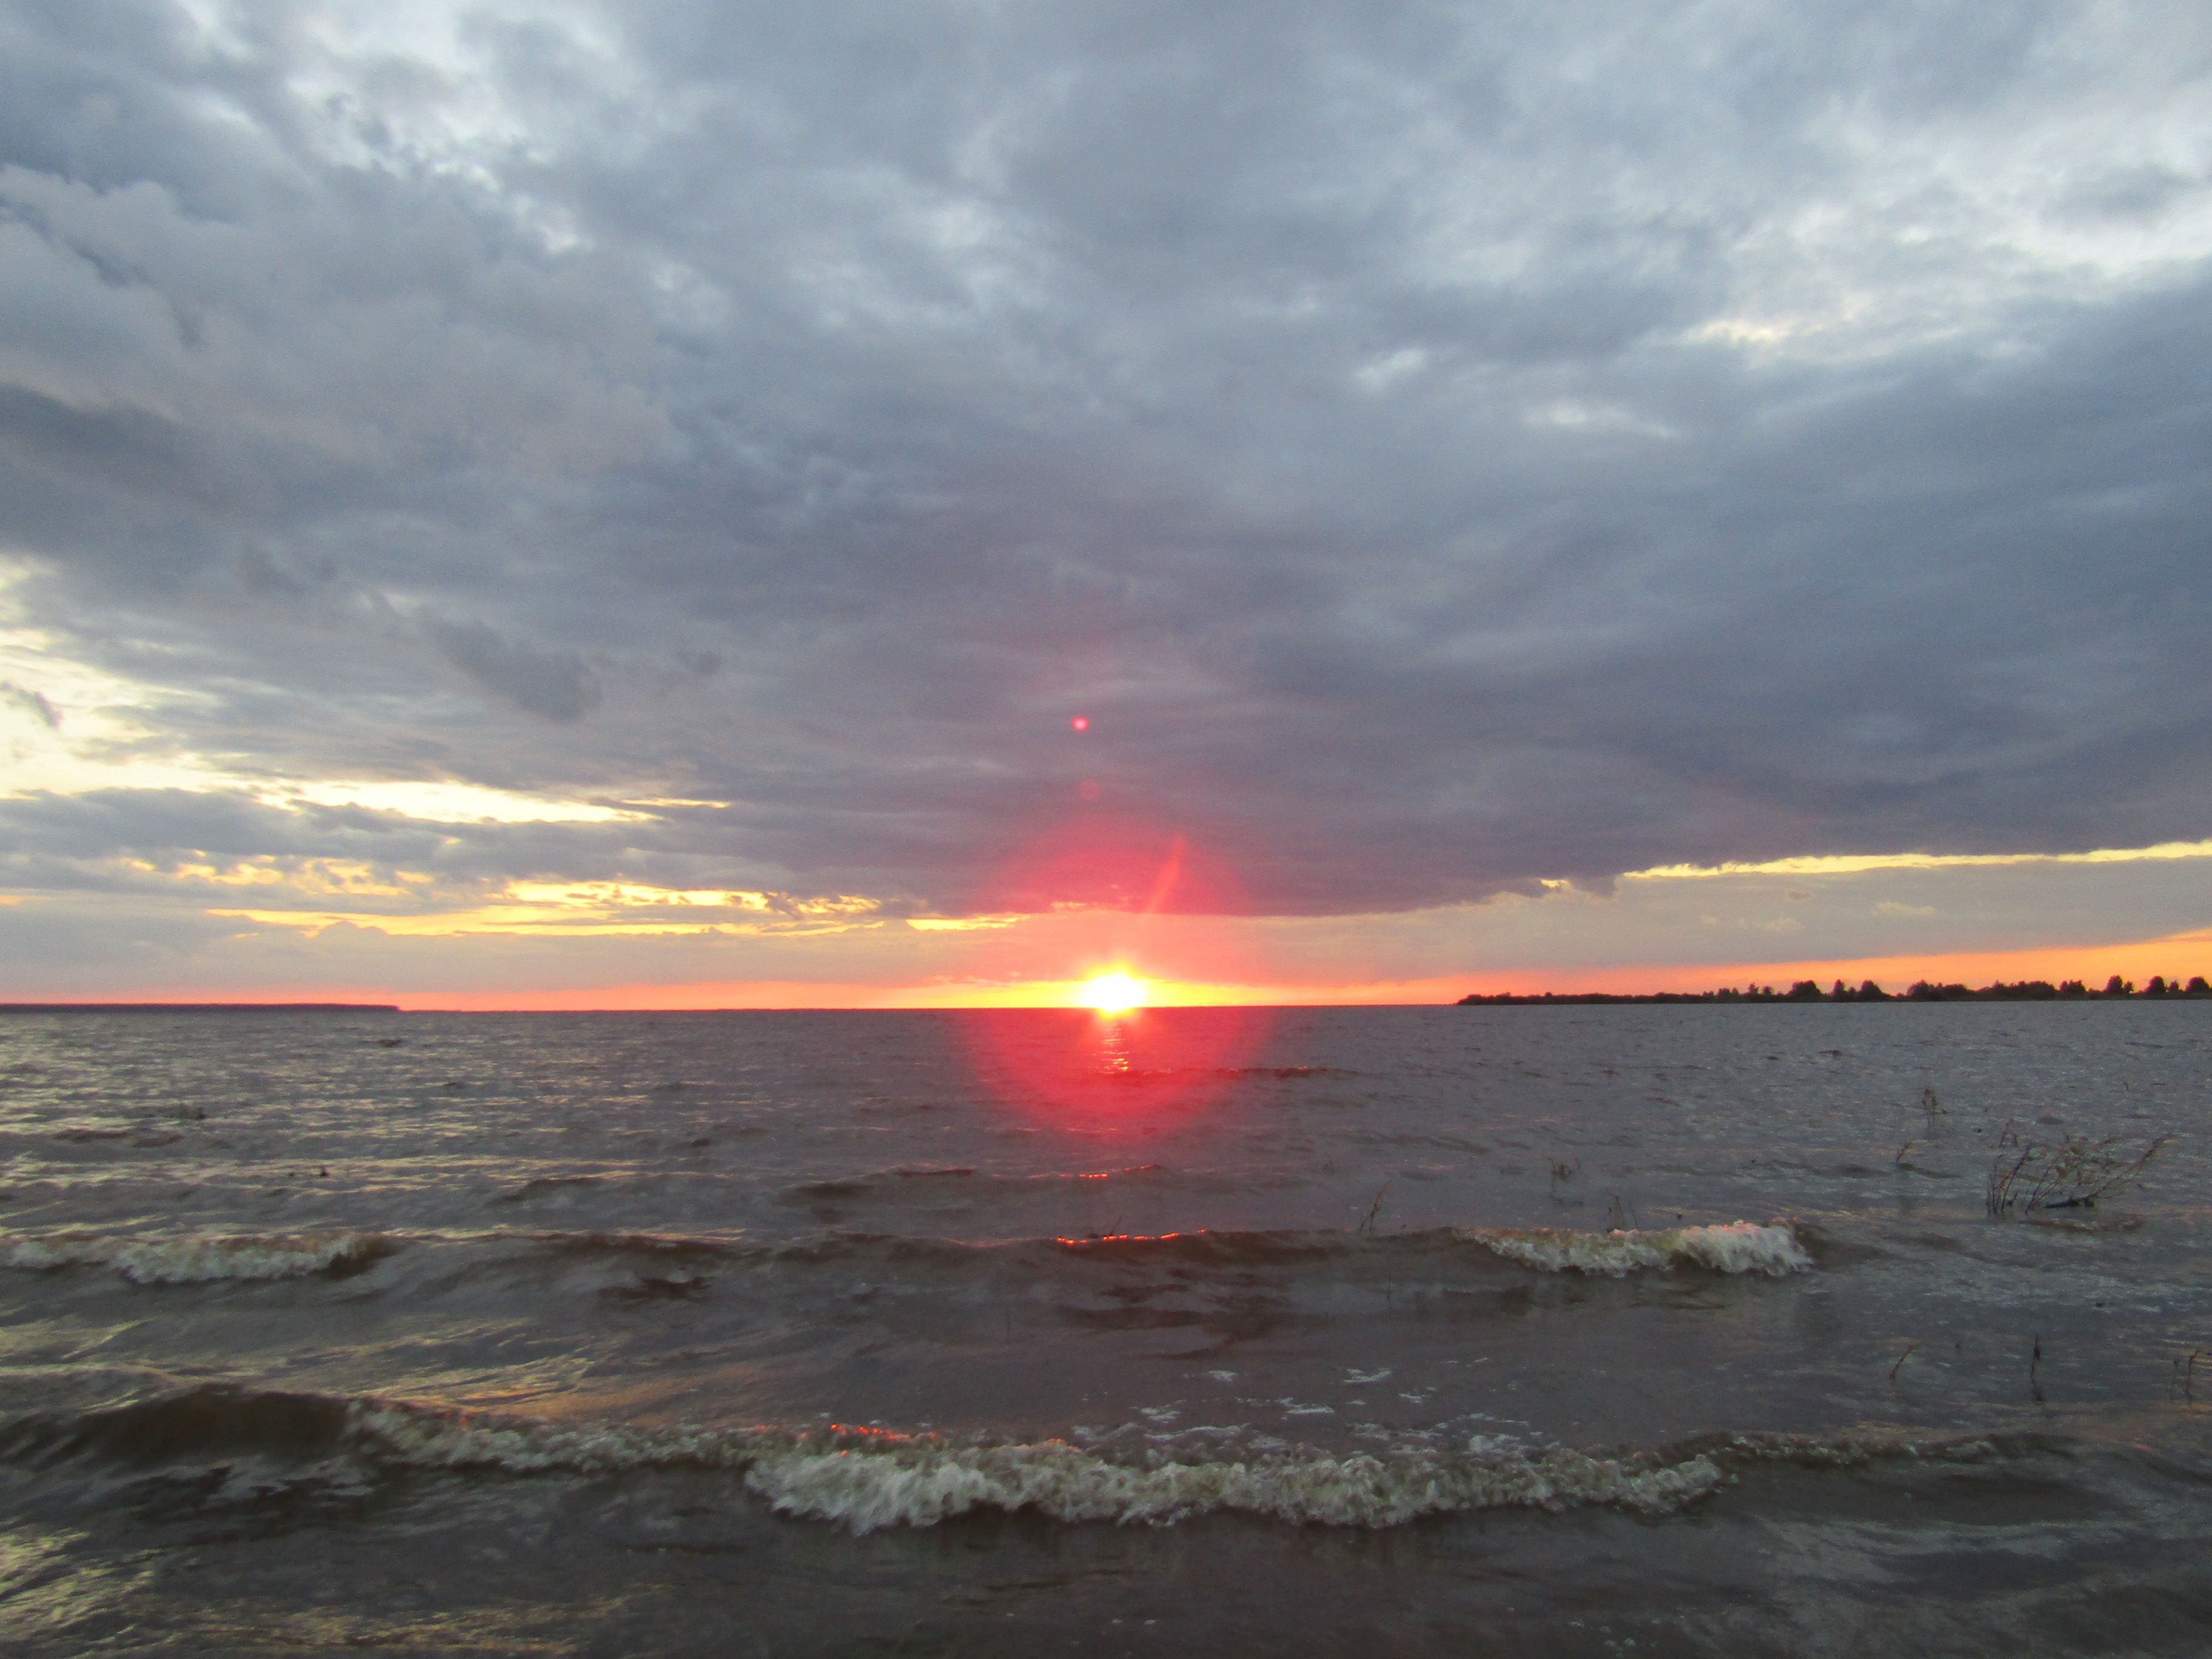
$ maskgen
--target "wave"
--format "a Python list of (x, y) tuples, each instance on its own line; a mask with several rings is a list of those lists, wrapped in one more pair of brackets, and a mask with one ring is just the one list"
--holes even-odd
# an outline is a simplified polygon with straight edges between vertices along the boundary
[(1167, 1174), (1163, 1165), (1152, 1164), (1110, 1170), (1010, 1176), (982, 1173), (968, 1166), (905, 1167), (802, 1183), (784, 1189), (786, 1200), (809, 1203), (903, 1197), (944, 1189), (959, 1196), (987, 1191), (996, 1195), (1036, 1192), (1045, 1188), (1074, 1182), (1143, 1182)]
[(958, 1443), (942, 1437), (843, 1426), (719, 1428), (565, 1423), (368, 1396), (352, 1398), (212, 1385), (63, 1419), (23, 1419), (0, 1432), (0, 1454), (21, 1462), (85, 1456), (144, 1460), (245, 1452), (313, 1460), (342, 1454), (407, 1470), (599, 1477), (665, 1470), (727, 1474), (778, 1513), (867, 1533), (890, 1527), (927, 1527), (976, 1510), (1030, 1512), (1064, 1522), (1167, 1525), (1214, 1513), (1241, 1513), (1286, 1523), (1381, 1529), (1435, 1516), (1508, 1509), (1553, 1511), (1603, 1505), (1654, 1517), (1674, 1514), (1714, 1493), (1739, 1466), (1776, 1461), (1821, 1469), (1898, 1457), (1983, 1462), (2004, 1449), (1987, 1436), (1919, 1441), (1895, 1433), (1711, 1435), (1644, 1453), (1604, 1454), (1475, 1435), (1447, 1449), (1427, 1444), (1338, 1455), (1304, 1447), (1249, 1455), (1172, 1457), (1156, 1449), (1127, 1460), (1057, 1440)]
[(605, 1177), (589, 1175), (535, 1177), (517, 1187), (494, 1195), (490, 1201), (499, 1203), (521, 1203), (553, 1194), (580, 1189), (587, 1189), (605, 1185)]
[(1433, 1249), (1442, 1243), (1473, 1243), (1534, 1271), (1622, 1276), (1636, 1271), (1689, 1266), (1731, 1275), (1754, 1273), (1778, 1276), (1810, 1270), (1816, 1265), (1790, 1224), (1738, 1222), (1662, 1230), (1594, 1231), (1547, 1228), (1526, 1229), (1440, 1228), (1379, 1236), (1346, 1231), (1194, 1232), (1059, 1238), (1053, 1242), (1063, 1250), (1090, 1255), (1164, 1256), (1188, 1262), (1252, 1266), (1302, 1261), (1362, 1253)]
[(0, 1245), (0, 1265), (21, 1270), (46, 1271), (76, 1266), (105, 1266), (138, 1285), (175, 1285), (234, 1280), (270, 1280), (317, 1274), (341, 1277), (362, 1271), (398, 1246), (388, 1236), (372, 1232), (336, 1231), (291, 1235), (198, 1236), (178, 1238), (122, 1238), (56, 1236), (12, 1239)]
[(559, 1255), (643, 1257), (653, 1260), (738, 1260), (766, 1253), (762, 1247), (748, 1248), (732, 1239), (702, 1236), (633, 1231), (520, 1231), (449, 1236), (449, 1242), (499, 1243), (517, 1242)]
[(1049, 1241), (1025, 1241), (1016, 1248), (1033, 1248), (1047, 1243), (1054, 1252), (1065, 1256), (1130, 1262), (1169, 1261), (1186, 1266), (1265, 1267), (1350, 1256), (1368, 1249), (1396, 1248), (1436, 1238), (1437, 1230), (1374, 1239), (1341, 1230), (1221, 1231), (1199, 1230), (1155, 1234), (1103, 1234), (1058, 1237)]
[(717, 1265), (757, 1271), (853, 1270), (898, 1281), (1010, 1269), (1048, 1276), (1087, 1264), (1126, 1270), (1261, 1272), (1340, 1266), (1346, 1273), (1433, 1271), (1451, 1278), (1492, 1260), (1539, 1273), (1618, 1277), (1687, 1267), (1725, 1274), (1782, 1276), (1812, 1270), (1816, 1261), (1791, 1224), (1739, 1222), (1661, 1230), (1597, 1232), (1557, 1229), (1428, 1228), (1380, 1236), (1343, 1230), (1218, 1231), (973, 1241), (927, 1234), (832, 1231), (786, 1242), (665, 1233), (539, 1230), (398, 1236), (386, 1232), (337, 1230), (280, 1235), (0, 1237), (0, 1266), (33, 1272), (99, 1265), (139, 1285), (168, 1285), (356, 1274), (410, 1242), (431, 1251), (481, 1249), (543, 1256), (703, 1268)]
[(910, 1191), (919, 1188), (950, 1183), (967, 1185), (978, 1175), (973, 1167), (957, 1166), (937, 1168), (903, 1168), (799, 1184), (787, 1189), (786, 1197), (808, 1200), (842, 1200), (878, 1196), (896, 1191)]
[(1572, 1272), (1619, 1277), (1646, 1267), (1664, 1270), (1686, 1264), (1727, 1274), (1759, 1273), (1776, 1276), (1810, 1270), (1815, 1264), (1791, 1227), (1780, 1222), (1762, 1225), (1745, 1220), (1721, 1225), (1694, 1225), (1667, 1230), (1615, 1231), (1601, 1233), (1559, 1229), (1504, 1230), (1456, 1229), (1456, 1234), (1525, 1266), (1552, 1273)]

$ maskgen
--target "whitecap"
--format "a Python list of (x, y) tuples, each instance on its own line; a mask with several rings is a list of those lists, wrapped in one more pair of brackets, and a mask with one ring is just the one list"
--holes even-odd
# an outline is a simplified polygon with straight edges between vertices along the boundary
[(1708, 1496), (1725, 1479), (1719, 1465), (1700, 1450), (1673, 1461), (1595, 1456), (1560, 1448), (1532, 1449), (1499, 1437), (1474, 1437), (1458, 1454), (1334, 1455), (1305, 1449), (1236, 1459), (1118, 1462), (1063, 1441), (965, 1446), (939, 1439), (848, 1429), (799, 1435), (780, 1430), (648, 1429), (613, 1425), (577, 1428), (514, 1419), (489, 1420), (383, 1402), (363, 1402), (354, 1408), (355, 1430), (385, 1455), (416, 1467), (598, 1474), (644, 1468), (728, 1469), (779, 1513), (839, 1524), (859, 1534), (895, 1526), (927, 1526), (975, 1510), (1031, 1510), (1059, 1521), (1165, 1525), (1204, 1514), (1234, 1510), (1289, 1522), (1367, 1528), (1393, 1527), (1427, 1516), (1493, 1508), (1564, 1509), (1602, 1504), (1657, 1516)]
[(1529, 1267), (1546, 1272), (1576, 1272), (1618, 1277), (1639, 1269), (1669, 1270), (1682, 1263), (1727, 1273), (1757, 1273), (1778, 1276), (1811, 1269), (1815, 1263), (1787, 1224), (1736, 1223), (1644, 1231), (1620, 1230), (1601, 1233), (1560, 1229), (1501, 1230), (1460, 1229), (1457, 1236)]
[(266, 1280), (358, 1270), (392, 1248), (391, 1241), (382, 1235), (345, 1230), (284, 1236), (196, 1236), (179, 1237), (94, 1237), (62, 1236), (11, 1239), (0, 1247), (0, 1265), (21, 1270), (43, 1271), (73, 1266), (105, 1266), (139, 1285), (173, 1285), (237, 1280)]

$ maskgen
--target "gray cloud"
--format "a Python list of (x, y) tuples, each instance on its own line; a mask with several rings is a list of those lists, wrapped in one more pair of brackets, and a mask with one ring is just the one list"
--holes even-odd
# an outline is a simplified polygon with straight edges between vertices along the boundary
[[(2204, 362), (2212, 351), (2212, 26), (2195, 7), (1753, 7), (1723, 15), (1418, 6), (672, 7), (347, 33), (241, 6), (213, 33), (151, 0), (0, 21), (0, 486), (26, 614), (78, 657), (143, 683), (166, 741), (238, 768), (728, 800), (614, 847), (565, 828), (531, 853), (487, 831), (485, 869), (643, 870), (968, 907), (1023, 845), (1093, 811), (1187, 832), (1233, 868), (1253, 908), (1321, 913), (1396, 908), (1670, 862), (1829, 851), (2057, 849), (2202, 836), (2212, 817)], [(246, 813), (232, 842), (295, 833)]]
[(471, 678), (526, 712), (564, 723), (578, 720), (601, 700), (601, 687), (587, 665), (574, 653), (546, 651), (526, 641), (511, 640), (482, 623), (454, 623), (433, 617), (424, 619), (424, 629), (441, 654)]
[(435, 875), (451, 890), (533, 876), (607, 878), (619, 865), (623, 839), (603, 826), (565, 824), (444, 824), (350, 806), (276, 806), (223, 791), (105, 789), (71, 796), (39, 793), (0, 801), (1, 867), (9, 870), (15, 885), (59, 890), (155, 884), (184, 862), (229, 869), (246, 860), (348, 860), (386, 873), (404, 869)]

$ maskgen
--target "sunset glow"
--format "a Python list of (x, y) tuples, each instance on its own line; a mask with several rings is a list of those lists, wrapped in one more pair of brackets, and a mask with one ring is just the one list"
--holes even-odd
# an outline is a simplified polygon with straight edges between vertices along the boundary
[[(167, 7), (164, 28), (76, 31), (71, 6), (9, 35), (21, 134), (73, 132), (85, 109), (161, 109), (161, 141), (33, 143), (0, 165), (13, 319), (0, 437), (12, 514), (0, 567), (0, 1001), (375, 1000), (417, 1007), (968, 1007), (1097, 1009), (1451, 1001), (1468, 994), (2212, 975), (2212, 823), (2197, 670), (2212, 564), (2173, 551), (2202, 521), (2209, 406), (2168, 368), (2212, 307), (2212, 119), (2190, 6), (2041, 6), (1961, 52), (1983, 90), (1936, 97), (1918, 48), (1862, 58), (1728, 7), (1662, 28), (1547, 8), (1496, 27), (1449, 8), (1405, 30), (1358, 8), (1275, 46), (1263, 16), (1163, 14), (1164, 81), (1141, 38), (994, 7), (908, 8), (942, 52), (896, 51), (926, 119), (846, 125), (842, 32), (772, 29), (729, 62), (556, 7), (517, 35), (471, 0), (427, 0), (390, 25), (235, 35), (225, 6)], [(1492, 73), (1543, 91), (1512, 137), (1442, 115)], [(1725, 220), (1693, 259), (1657, 200)], [(750, 125), (775, 109), (778, 165), (753, 167)], [(338, 249), (388, 250), (367, 288)], [(538, 82), (538, 51), (593, 81)]]
[(1096, 975), (1084, 983), (1079, 993), (1079, 1003), (1105, 1014), (1118, 1014), (1144, 1006), (1150, 1001), (1150, 988), (1146, 981), (1121, 970)]
[(31, 1594), (0, 1597), (0, 1625), (80, 1652), (168, 1630), (171, 1647), (721, 1651), (732, 1619), (767, 1651), (1456, 1649), (1768, 1656), (1799, 1628), (1854, 1651), (2168, 1653), (2211, 1589), (2212, 1338), (2203, 1291), (2212, 1200), (2212, 398), (2188, 365), (2212, 358), (2212, 3), (1194, 5), (415, 0), (0, 0), (0, 1370)]

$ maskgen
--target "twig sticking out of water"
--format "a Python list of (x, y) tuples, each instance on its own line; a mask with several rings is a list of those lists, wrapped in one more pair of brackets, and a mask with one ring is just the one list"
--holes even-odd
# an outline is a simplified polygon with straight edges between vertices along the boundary
[(1916, 1340), (1907, 1345), (1894, 1364), (1889, 1375), (1889, 1382), (1894, 1386), (1903, 1364), (1923, 1345), (1923, 1341)]
[(2185, 1403), (2194, 1405), (2193, 1376), (2195, 1364), (2204, 1350), (2191, 1350), (2185, 1357), (2177, 1358), (2173, 1362), (2174, 1378), (2169, 1388), (2169, 1399), (2178, 1392)]
[(2100, 1199), (2115, 1195), (2141, 1178), (2174, 1135), (2160, 1134), (2133, 1156), (2121, 1137), (2070, 1136), (2062, 1142), (2022, 1141), (2010, 1120), (2007, 1121), (1988, 1180), (1985, 1203), (1989, 1215), (1997, 1218), (2040, 1208), (2094, 1207)]
[(1366, 1216), (1356, 1231), (1363, 1235), (1371, 1234), (1374, 1231), (1384, 1196), (1395, 1181), (1395, 1176), (1383, 1183), (1376, 1194)]
[(2039, 1332), (2033, 1335), (2029, 1374), (2031, 1390), (2033, 1399), (2039, 1403), (2045, 1399), (2038, 1377), (2043, 1358), (2043, 1347)]
[(1942, 1104), (1936, 1091), (1929, 1087), (1923, 1087), (1921, 1103), (1923, 1110), (1932, 1129), (1934, 1120), (1948, 1115), (1947, 1109)]
[(1894, 1156), (1894, 1164), (1900, 1170), (1913, 1167), (1907, 1161), (1908, 1156), (1917, 1143), (1914, 1139), (1907, 1139), (1898, 1148)]

